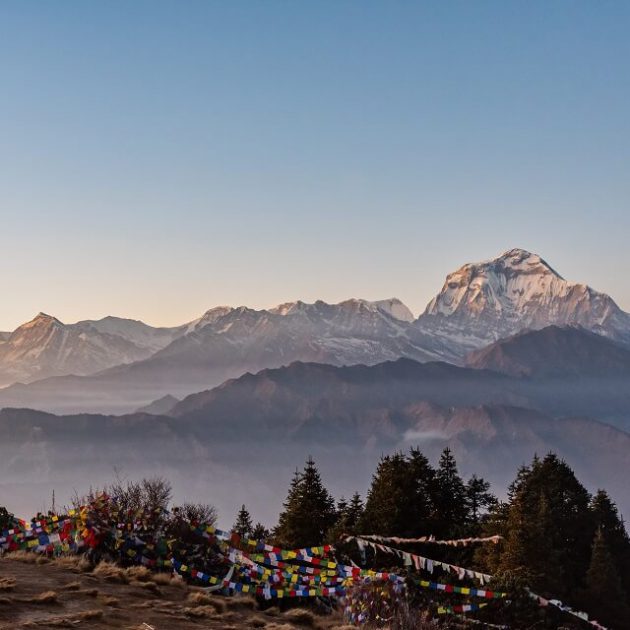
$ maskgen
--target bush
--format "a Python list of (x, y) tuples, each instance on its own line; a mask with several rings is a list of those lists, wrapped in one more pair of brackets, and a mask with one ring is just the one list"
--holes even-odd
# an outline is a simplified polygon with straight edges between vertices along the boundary
[(0, 530), (10, 529), (15, 523), (15, 518), (13, 514), (9, 512), (5, 507), (0, 506)]

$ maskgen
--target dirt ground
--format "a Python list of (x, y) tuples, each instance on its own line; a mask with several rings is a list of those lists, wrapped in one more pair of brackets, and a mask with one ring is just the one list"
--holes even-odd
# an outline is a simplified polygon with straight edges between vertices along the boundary
[(339, 615), (320, 615), (304, 609), (292, 609), (282, 612), (276, 607), (261, 611), (255, 601), (248, 597), (224, 597), (204, 593), (202, 589), (187, 586), (182, 581), (163, 574), (157, 576), (141, 568), (124, 571), (112, 565), (102, 565), (93, 570), (76, 557), (47, 561), (32, 554), (17, 553), (0, 558), (0, 630), (11, 630), (19, 628), (76, 628), (88, 630), (119, 628), (129, 630), (180, 630), (262, 628), (268, 630), (289, 630), (303, 628), (349, 630)]

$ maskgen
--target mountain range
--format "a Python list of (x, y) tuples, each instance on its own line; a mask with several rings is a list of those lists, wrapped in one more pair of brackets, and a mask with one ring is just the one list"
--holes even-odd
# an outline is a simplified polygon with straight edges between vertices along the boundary
[(129, 363), (147, 358), (185, 332), (184, 327), (174, 328), (154, 328), (138, 321), (109, 317), (94, 321), (83, 321), (68, 325), (45, 313), (39, 313), (35, 318), (19, 327), (11, 333), (0, 333), (0, 387), (20, 381), (26, 383), (53, 376), (69, 374), (91, 374), (119, 364)]
[(365, 489), (379, 454), (418, 445), (434, 459), (445, 445), (454, 449), (464, 473), (484, 474), (500, 492), (513, 477), (517, 466), (550, 449), (565, 457), (592, 489), (605, 486), (628, 514), (630, 495), (626, 482), (630, 469), (630, 320), (611, 298), (584, 285), (567, 282), (537, 255), (512, 249), (493, 260), (467, 265), (448, 276), (443, 288), (417, 319), (398, 298), (376, 301), (349, 299), (337, 304), (289, 302), (270, 309), (218, 306), (194, 320), (172, 328), (153, 328), (141, 322), (113, 317), (67, 325), (44, 313), (0, 338), (0, 453), (0, 470), (5, 488), (27, 502), (58, 487), (103, 483), (115, 467), (128, 475), (168, 475), (180, 497), (211, 497), (221, 510), (235, 511), (233, 487), (262, 518), (276, 514), (286, 480), (309, 453), (316, 457), (337, 494)]
[(42, 314), (13, 332), (0, 346), (0, 385), (10, 385), (0, 391), (0, 406), (29, 407), (60, 413), (129, 413), (167, 395), (180, 398), (249, 372), (286, 365), (296, 361), (325, 363), (338, 366), (357, 364), (371, 365), (403, 357), (423, 362), (440, 360), (463, 366), (470, 353), (525, 330), (556, 326), (579, 326), (620, 344), (630, 344), (630, 315), (622, 311), (611, 298), (586, 286), (566, 281), (538, 256), (515, 248), (493, 260), (467, 265), (448, 275), (443, 288), (417, 319), (401, 301), (395, 298), (373, 302), (353, 298), (338, 304), (291, 302), (266, 310), (224, 306), (211, 309), (198, 319), (174, 328), (155, 329), (140, 322), (111, 317), (68, 325)]

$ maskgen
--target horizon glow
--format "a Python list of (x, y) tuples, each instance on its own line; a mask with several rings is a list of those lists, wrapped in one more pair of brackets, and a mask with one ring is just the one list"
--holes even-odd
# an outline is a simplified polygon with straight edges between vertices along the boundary
[(115, 315), (162, 326), (181, 324), (220, 304), (266, 308), (288, 301), (400, 298), (417, 316), (441, 288), (446, 275), (466, 263), (492, 258), (516, 246), (539, 254), (564, 277), (608, 294), (630, 312), (630, 247), (629, 108), (630, 4), (598, 5), (582, 2), (529, 5), (502, 2), (413, 4), (373, 2), (191, 2), (25, 3), (16, 0), (0, 3), (0, 235), (3, 255), (1, 331), (11, 331), (43, 310), (66, 323)]

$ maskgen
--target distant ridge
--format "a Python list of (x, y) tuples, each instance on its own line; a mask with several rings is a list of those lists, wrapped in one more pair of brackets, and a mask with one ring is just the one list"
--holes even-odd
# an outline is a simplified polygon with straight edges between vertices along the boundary
[(532, 376), (539, 378), (558, 376), (565, 377), (575, 375), (603, 378), (610, 376), (630, 375), (630, 348), (624, 347), (613, 341), (579, 327), (568, 327), (551, 326), (535, 331), (525, 331), (494, 343), (484, 349), (472, 352), (466, 357), (466, 366), (492, 370), (506, 374), (518, 376)]
[[(513, 249), (492, 260), (468, 264), (448, 275), (444, 286), (417, 320), (403, 303), (396, 298), (374, 301), (351, 299), (336, 303), (294, 301), (266, 310), (225, 306), (214, 307), (196, 320), (171, 329), (156, 329), (139, 322), (112, 317), (66, 325), (44, 314), (16, 330), (0, 347), (0, 387), (22, 381), (0, 391), (0, 406), (22, 406), (63, 413), (85, 412), (128, 413), (170, 394), (178, 399), (247, 373), (284, 366), (296, 361), (324, 363), (338, 366), (358, 364), (372, 365), (405, 357), (419, 362), (438, 361), (464, 365), (468, 354), (524, 331), (567, 326), (579, 327), (630, 348), (630, 317), (608, 296), (581, 284), (567, 281), (541, 257), (521, 249)], [(497, 370), (499, 348), (487, 355), (494, 356)], [(528, 371), (513, 364), (512, 370)]]

